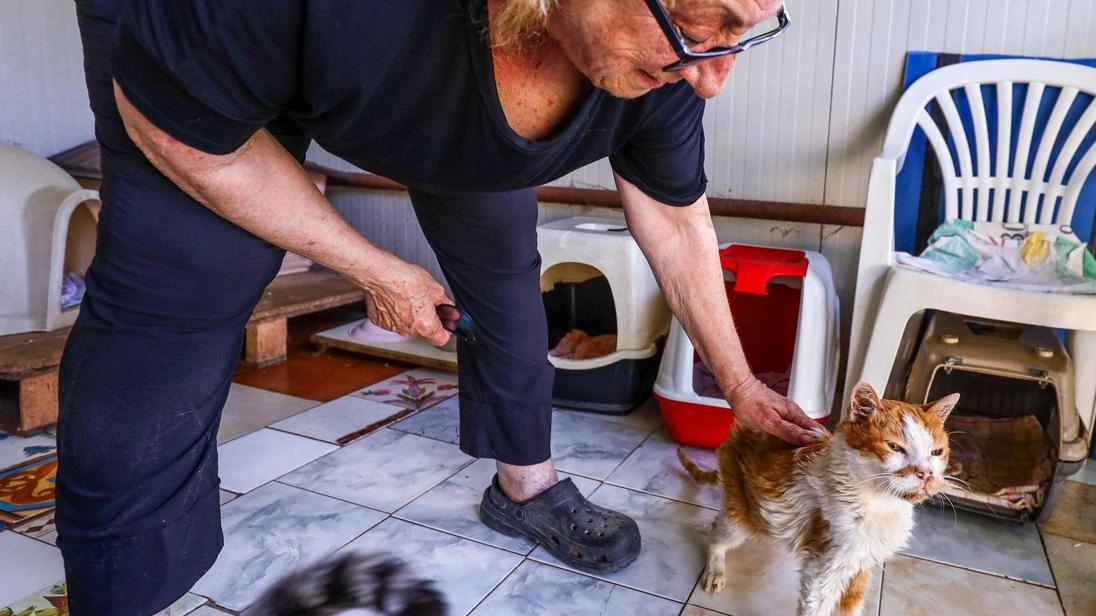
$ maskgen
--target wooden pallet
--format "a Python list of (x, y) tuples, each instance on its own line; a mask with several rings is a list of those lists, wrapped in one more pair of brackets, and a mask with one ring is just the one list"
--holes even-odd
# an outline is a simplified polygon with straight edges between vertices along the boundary
[[(70, 329), (0, 336), (0, 430), (25, 435), (56, 423), (58, 414), (58, 369), (62, 351)], [(286, 360), (287, 318), (361, 301), (365, 298), (362, 290), (333, 272), (310, 272), (278, 276), (268, 287), (245, 329), (245, 364), (251, 366), (268, 366)]]

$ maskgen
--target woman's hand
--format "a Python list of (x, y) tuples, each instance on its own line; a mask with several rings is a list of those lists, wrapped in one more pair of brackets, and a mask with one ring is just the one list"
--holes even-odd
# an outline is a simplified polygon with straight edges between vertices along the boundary
[(367, 311), (370, 320), (379, 327), (405, 335), (419, 335), (437, 347), (448, 342), (450, 335), (442, 326), (436, 312), (436, 306), (440, 304), (452, 304), (444, 289), (425, 269), (392, 256), (377, 267), (371, 267), (372, 274), (361, 283), (367, 297)]
[(727, 398), (733, 409), (736, 419), (751, 427), (765, 431), (791, 443), (802, 445), (813, 443), (827, 432), (823, 426), (807, 416), (795, 402), (771, 390), (755, 377), (751, 377), (744, 383), (735, 388)]

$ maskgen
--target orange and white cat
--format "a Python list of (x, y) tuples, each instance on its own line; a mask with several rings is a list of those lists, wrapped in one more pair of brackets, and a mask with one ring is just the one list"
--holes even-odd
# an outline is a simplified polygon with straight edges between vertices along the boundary
[(725, 554), (752, 536), (768, 535), (786, 544), (798, 557), (800, 567), (799, 616), (855, 616), (861, 612), (864, 593), (874, 570), (905, 545), (912, 531), (912, 507), (942, 489), (950, 449), (943, 424), (960, 397), (956, 393), (924, 405), (881, 399), (870, 385), (861, 381), (852, 392), (849, 412), (832, 434), (802, 448), (749, 428), (735, 428), (718, 450), (718, 470), (703, 471), (679, 449), (678, 454), (683, 466), (699, 484), (720, 484), (723, 489), (723, 507), (712, 526), (707, 565), (701, 584), (706, 592), (719, 592), (725, 587)]

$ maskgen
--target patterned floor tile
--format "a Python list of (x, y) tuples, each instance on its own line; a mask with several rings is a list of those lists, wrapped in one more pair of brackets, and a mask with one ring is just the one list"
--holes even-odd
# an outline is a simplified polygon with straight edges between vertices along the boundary
[(352, 395), (364, 399), (412, 410), (421, 410), (433, 406), (458, 393), (457, 378), (454, 373), (424, 368), (416, 368), (353, 393)]
[[(717, 487), (700, 487), (687, 474), (681, 466), (676, 453), (679, 445), (671, 439), (664, 429), (658, 429), (649, 437), (606, 479), (606, 483), (641, 491), (714, 509), (720, 509), (722, 496)], [(686, 453), (703, 468), (716, 468), (716, 458), (714, 450), (691, 447), (685, 447)]]
[(522, 557), (513, 553), (394, 518), (388, 518), (347, 546), (345, 550), (387, 551), (405, 560), (421, 576), (434, 581), (439, 590), (445, 595), (452, 616), (466, 615), (500, 582), (521, 563)]
[(58, 462), (56, 455), (49, 455), (0, 471), (0, 523), (12, 525), (44, 515), (54, 507), (54, 503)]
[(552, 453), (556, 468), (571, 473), (602, 480), (615, 470), (649, 434), (648, 430), (609, 421), (593, 415), (567, 412), (555, 412), (552, 423)]
[[(406, 409), (353, 396), (344, 396), (274, 424), (270, 427), (304, 436), (340, 445), (353, 440), (382, 427), (400, 413), (406, 413)], [(363, 432), (367, 427), (372, 428), (367, 432)]]
[(292, 569), (331, 553), (348, 543), (384, 518), (383, 513), (278, 483), (270, 483), (227, 504), (221, 510), (226, 544), (215, 564), (194, 586), (193, 591), (233, 610), (241, 610), (255, 601), (265, 588)]
[(1033, 524), (1023, 524), (959, 510), (948, 510), (925, 506), (916, 509), (914, 532), (903, 554), (1011, 578), (1028, 581), (1053, 587), (1053, 580), (1037, 530)]
[(1067, 538), (1050, 535), (1043, 536), (1049, 560), (1066, 614), (1072, 616), (1091, 615), (1096, 614), (1096, 586), (1093, 582), (1096, 571), (1096, 545), (1077, 541)]
[[(689, 603), (718, 612), (738, 616), (765, 616), (781, 614), (795, 615), (798, 601), (799, 577), (797, 559), (785, 548), (770, 539), (752, 540), (727, 554), (727, 587), (721, 592), (714, 595), (703, 590), (698, 582), (690, 598)], [(880, 571), (873, 571), (871, 584), (865, 594), (863, 615), (874, 614), (878, 611), (882, 582)]]
[[(535, 542), (528, 538), (507, 536), (489, 529), (480, 521), (478, 512), (483, 493), (496, 471), (495, 461), (483, 459), (474, 462), (399, 510), (393, 516), (525, 555), (535, 547)], [(598, 482), (586, 478), (560, 473), (561, 479), (570, 477), (582, 493), (588, 496), (597, 488)]]
[(234, 493), (246, 493), (337, 449), (334, 445), (275, 430), (265, 428), (229, 442), (218, 447), (221, 487)]
[(55, 584), (64, 579), (64, 571), (60, 551), (56, 548), (11, 531), (0, 531), (0, 563), (4, 563), (3, 568), (4, 573), (0, 577), (0, 607), (7, 606), (49, 585)]
[(1049, 520), (1038, 525), (1043, 532), (1070, 538), (1080, 541), (1096, 544), (1096, 485), (1067, 481), (1062, 484), (1059, 498)]
[(576, 615), (625, 614), (632, 616), (678, 616), (682, 608), (681, 604), (659, 597), (653, 596), (570, 571), (526, 560), (472, 612), (473, 616), (555, 616), (563, 612)]
[(13, 530), (28, 537), (49, 543), (51, 545), (56, 545), (57, 530), (53, 513), (50, 513), (27, 520), (13, 527)]
[(224, 409), (218, 433), (218, 443), (222, 444), (239, 437), (256, 431), (270, 424), (294, 415), (318, 405), (318, 401), (295, 397), (234, 383), (231, 387)]
[[(711, 520), (712, 510), (612, 486), (603, 485), (594, 492), (590, 500), (602, 506), (618, 511), (635, 519), (640, 529), (643, 547), (637, 560), (624, 570), (610, 574), (594, 574), (598, 578), (683, 603), (689, 596), (703, 568), (706, 530)], [(529, 558), (556, 566), (564, 566), (542, 547), (537, 547)]]
[(1062, 616), (1062, 610), (1056, 593), (1051, 589), (909, 557), (898, 556), (886, 564), (880, 616), (939, 616), (943, 614), (961, 614), (965, 616), (999, 616), (1007, 614), (1018, 614), (1046, 616)]
[(56, 452), (56, 437), (43, 434), (26, 437), (22, 437), (0, 432), (0, 471)]
[(392, 429), (454, 444), (459, 444), (459, 400), (458, 396), (453, 396), (428, 409), (417, 412), (391, 426)]
[(473, 460), (453, 445), (388, 429), (382, 429), (308, 465), (282, 478), (282, 482), (387, 512), (393, 512), (440, 483)]

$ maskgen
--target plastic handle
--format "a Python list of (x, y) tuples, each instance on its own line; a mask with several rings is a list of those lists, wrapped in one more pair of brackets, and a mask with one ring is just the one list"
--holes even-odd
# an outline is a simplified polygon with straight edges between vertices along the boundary
[(721, 266), (735, 275), (734, 292), (767, 295), (767, 283), (773, 278), (778, 276), (805, 277), (809, 263), (803, 251), (741, 245), (732, 245), (720, 251)]

